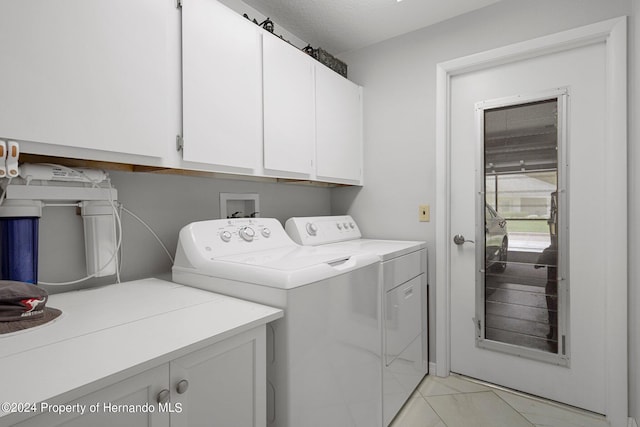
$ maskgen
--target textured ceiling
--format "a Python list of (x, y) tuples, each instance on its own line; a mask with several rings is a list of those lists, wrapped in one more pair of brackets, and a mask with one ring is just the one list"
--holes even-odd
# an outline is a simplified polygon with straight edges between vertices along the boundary
[(277, 26), (281, 26), (313, 46), (322, 48), (334, 55), (361, 48), (465, 13), (495, 3), (500, 0), (403, 0), (399, 2), (395, 0), (242, 0), (247, 4), (271, 19)]

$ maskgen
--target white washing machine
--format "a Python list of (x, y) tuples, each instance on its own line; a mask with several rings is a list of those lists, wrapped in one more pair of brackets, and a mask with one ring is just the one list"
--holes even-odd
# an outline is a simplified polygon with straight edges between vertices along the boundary
[(349, 216), (310, 217), (291, 218), (286, 221), (285, 228), (287, 232), (297, 243), (330, 249), (352, 251), (366, 251), (377, 255), (380, 260), (380, 272), (383, 306), (383, 423), (388, 426), (428, 371), (428, 347), (427, 262), (426, 242), (364, 239), (355, 221)]
[[(353, 251), (306, 247), (293, 243), (278, 220), (266, 218), (249, 219), (227, 219), (196, 222), (185, 226), (180, 232), (173, 272), (174, 282), (281, 308), (285, 311), (284, 317), (269, 324), (267, 330), (267, 422), (268, 426), (287, 427), (353, 426), (366, 427), (382, 426), (381, 383), (381, 309), (378, 258), (369, 253), (357, 253)], [(265, 425), (258, 420), (256, 425)]]

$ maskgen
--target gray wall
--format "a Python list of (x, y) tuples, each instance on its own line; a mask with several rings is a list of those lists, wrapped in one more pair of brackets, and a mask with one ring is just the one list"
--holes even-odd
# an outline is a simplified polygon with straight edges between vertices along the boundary
[[(330, 189), (298, 185), (141, 173), (111, 172), (112, 185), (118, 190), (118, 199), (128, 209), (145, 221), (158, 235), (173, 255), (176, 249), (178, 232), (182, 227), (190, 222), (220, 217), (219, 192), (240, 193), (259, 193), (261, 216), (277, 218), (283, 223), (291, 216), (325, 215), (330, 213)], [(44, 209), (40, 224), (39, 279), (48, 282), (65, 282), (86, 276), (82, 219), (75, 212), (75, 208), (48, 207)], [(170, 278), (171, 262), (153, 236), (136, 220), (124, 212), (123, 217), (123, 257), (122, 280), (133, 280), (152, 276)], [(114, 276), (94, 279), (77, 286), (46, 287), (51, 293), (93, 285), (113, 283)]]
[[(435, 266), (435, 222), (418, 223), (418, 204), (430, 204), (432, 215), (435, 210), (435, 130), (436, 64), (456, 58), (623, 15), (630, 15), (630, 78), (634, 95), (630, 100), (631, 141), (629, 146), (630, 242), (629, 338), (630, 350), (630, 408), (632, 417), (640, 418), (640, 335), (639, 320), (640, 294), (637, 262), (639, 258), (640, 178), (634, 167), (640, 163), (638, 128), (633, 118), (638, 117), (638, 52), (637, 33), (639, 0), (504, 0), (489, 7), (341, 56), (348, 63), (350, 79), (364, 86), (365, 184), (363, 188), (342, 188), (332, 190), (332, 212), (336, 214), (348, 213), (354, 216), (367, 236), (406, 239), (423, 239), (429, 242), (429, 266)], [(430, 359), (435, 362), (435, 270), (430, 268)]]

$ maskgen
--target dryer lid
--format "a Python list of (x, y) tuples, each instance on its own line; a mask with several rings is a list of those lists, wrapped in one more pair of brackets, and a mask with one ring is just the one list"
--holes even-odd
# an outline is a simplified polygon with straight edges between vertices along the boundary
[(377, 239), (359, 239), (331, 244), (324, 246), (334, 250), (372, 252), (379, 256), (382, 261), (386, 261), (418, 250), (426, 248), (426, 242), (418, 241), (381, 240)]

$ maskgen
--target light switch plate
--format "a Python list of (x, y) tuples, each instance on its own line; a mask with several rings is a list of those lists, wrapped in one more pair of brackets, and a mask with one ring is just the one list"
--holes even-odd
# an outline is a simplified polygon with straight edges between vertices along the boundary
[(419, 221), (422, 222), (429, 222), (430, 220), (430, 206), (428, 205), (419, 205)]

